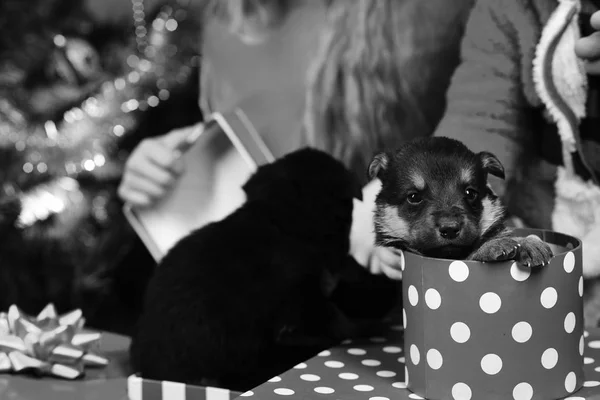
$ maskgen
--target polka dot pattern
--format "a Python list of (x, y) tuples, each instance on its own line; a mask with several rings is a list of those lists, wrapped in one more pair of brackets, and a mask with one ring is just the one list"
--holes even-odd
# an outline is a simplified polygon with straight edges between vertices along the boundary
[(502, 301), (500, 297), (495, 293), (489, 292), (482, 295), (479, 301), (479, 303), (481, 310), (488, 314), (493, 314), (499, 311), (501, 307)]
[[(403, 272), (403, 308), (391, 323), (389, 331), (370, 338), (356, 339), (321, 353), (305, 363), (309, 367), (302, 369), (293, 369), (281, 375), (282, 381), (265, 384), (255, 389), (253, 398), (268, 400), (281, 398), (273, 392), (276, 388), (293, 390), (298, 398), (400, 400), (425, 397), (423, 393), (409, 391), (428, 384), (425, 378), (444, 383), (445, 387), (429, 386), (427, 397), (467, 400), (486, 398), (484, 382), (491, 383), (505, 392), (496, 395), (504, 399), (525, 400), (544, 398), (590, 398), (593, 393), (600, 397), (600, 331), (591, 330), (588, 339), (584, 335), (580, 302), (581, 255), (579, 246), (556, 255), (549, 266), (542, 270), (520, 267), (512, 262), (479, 265), (469, 262), (440, 260), (439, 267), (424, 263), (411, 253), (404, 253), (406, 267)], [(335, 391), (329, 394), (318, 393), (315, 388), (329, 388)], [(553, 327), (548, 321), (558, 321)]]
[(390, 354), (396, 354), (401, 352), (402, 350), (400, 347), (396, 346), (387, 346), (383, 348), (383, 351)]
[(469, 268), (465, 262), (459, 261), (455, 261), (450, 264), (449, 269), (449, 273), (451, 278), (456, 282), (462, 282), (466, 281), (469, 275)]
[(481, 363), (481, 368), (486, 374), (491, 375), (495, 375), (501, 371), (503, 365), (502, 360), (498, 355), (494, 354), (487, 354), (482, 358)]
[(575, 264), (575, 257), (573, 252), (568, 252), (564, 258), (563, 262), (563, 266), (565, 271), (570, 274), (574, 270)]
[(549, 309), (553, 308), (556, 304), (558, 299), (558, 295), (557, 291), (553, 287), (549, 287), (549, 288), (544, 289), (540, 297), (540, 301), (543, 307), (547, 309)]
[(285, 388), (276, 388), (274, 391), (275, 394), (282, 396), (291, 396), (295, 394), (296, 393), (292, 390)]
[[(342, 399), (354, 400), (371, 399), (379, 400), (383, 399), (406, 400), (423, 396), (409, 392), (403, 378), (404, 367), (397, 354), (386, 353), (384, 347), (394, 346), (402, 349), (401, 332), (390, 330), (385, 342), (366, 342), (356, 341), (332, 348), (327, 356), (320, 353), (306, 363), (307, 367), (301, 370), (294, 369), (273, 378), (263, 385), (243, 394), (242, 398), (269, 400), (285, 398), (318, 398), (335, 400)], [(585, 358), (589, 364), (585, 364), (586, 379), (576, 377), (575, 391), (567, 394), (566, 385), (571, 390), (573, 377), (568, 375), (571, 371), (565, 371), (559, 383), (565, 393), (566, 400), (579, 400), (600, 397), (600, 329), (592, 331), (589, 341), (583, 340)], [(448, 388), (449, 399), (475, 399), (480, 398), (476, 379), (470, 378), (458, 381)], [(514, 379), (507, 389), (507, 399), (523, 400), (532, 399), (535, 392), (535, 384), (528, 379)], [(558, 351), (553, 348), (546, 348), (538, 360), (538, 365), (554, 366), (556, 372), (559, 368)], [(349, 349), (362, 349), (380, 363), (378, 367), (366, 369), (361, 363), (363, 356), (352, 355)], [(435, 348), (421, 354), (421, 366), (428, 369), (429, 373), (436, 373), (446, 368), (445, 361), (439, 370), (433, 370), (429, 364), (435, 349), (443, 356), (442, 351)], [(344, 367), (336, 371), (323, 365), (325, 361), (335, 361), (343, 363)], [(585, 335), (581, 334), (577, 343), (577, 354), (579, 354), (579, 343)], [(517, 346), (516, 342), (511, 338), (512, 343)]]
[(455, 322), (451, 327), (450, 333), (453, 340), (458, 343), (464, 343), (468, 341), (470, 337), (470, 329), (465, 323), (461, 322)]
[(319, 381), (321, 378), (319, 376), (312, 374), (304, 374), (300, 376), (300, 380), (301, 379), (305, 381), (312, 382)]
[(410, 358), (412, 362), (414, 365), (418, 365), (420, 362), (420, 352), (417, 346), (413, 345), (411, 345), (410, 350)]
[(417, 306), (419, 299), (418, 291), (417, 291), (416, 287), (411, 285), (408, 289), (408, 297), (409, 303), (413, 306)]
[(428, 307), (433, 310), (437, 310), (441, 305), (441, 298), (440, 294), (437, 290), (433, 289), (428, 289), (425, 294), (425, 300)]
[(522, 321), (514, 325), (512, 329), (512, 336), (515, 341), (519, 343), (526, 343), (531, 338), (533, 333), (531, 325), (528, 322)]
[(573, 332), (576, 325), (576, 318), (574, 312), (569, 312), (565, 318), (564, 323), (564, 328), (567, 333), (571, 333)]
[(365, 366), (372, 367), (376, 367), (382, 364), (381, 363), (379, 360), (378, 360), (366, 359), (362, 361), (362, 364)]
[(544, 368), (549, 370), (554, 368), (557, 365), (559, 356), (557, 351), (553, 348), (548, 348), (550, 349), (545, 350), (541, 358), (541, 363)]
[(527, 280), (531, 274), (531, 269), (520, 266), (517, 262), (513, 262), (510, 268), (510, 273), (513, 279), (518, 282), (523, 282)]
[(442, 367), (443, 363), (443, 358), (441, 354), (438, 350), (434, 349), (430, 349), (427, 353), (427, 362), (430, 368), (434, 370), (438, 370)]
[(405, 267), (405, 259), (404, 252), (400, 251), (400, 263), (401, 271), (404, 271)]
[(569, 372), (566, 377), (564, 385), (567, 392), (570, 393), (574, 392), (574, 391), (576, 387), (576, 374), (573, 372)]
[(348, 354), (359, 356), (365, 355), (366, 354), (366, 350), (357, 348), (352, 348), (347, 350)]
[[(405, 252), (406, 267), (403, 277), (404, 312), (402, 316), (405, 327), (406, 366), (415, 387), (427, 386), (426, 378), (439, 382), (435, 374), (444, 374), (444, 381), (460, 383), (453, 392), (454, 398), (483, 398), (481, 382), (506, 382), (504, 399), (522, 399), (545, 398), (539, 394), (548, 393), (548, 399), (571, 395), (565, 388), (565, 380), (568, 372), (575, 372), (575, 388), (583, 384), (581, 371), (583, 360), (580, 342), (582, 335), (580, 246), (567, 249), (566, 243), (578, 243), (574, 240), (557, 234), (544, 239), (564, 248), (563, 252), (556, 253), (550, 264), (543, 269), (526, 268), (513, 261), (483, 264), (466, 261), (452, 261), (428, 259)], [(430, 387), (427, 393), (433, 398), (442, 398), (452, 391), (452, 386), (445, 389)], [(556, 376), (557, 372), (563, 374), (562, 382), (547, 385), (543, 377)], [(551, 327), (549, 321), (561, 321)], [(532, 372), (516, 374), (515, 370)], [(423, 328), (427, 332), (423, 338)]]
[(462, 382), (460, 382), (453, 385), (451, 392), (452, 396), (454, 400), (471, 400), (472, 396), (472, 391), (470, 387), (466, 384)]
[(522, 382), (515, 386), (512, 393), (513, 397), (514, 400), (531, 400), (533, 397), (534, 391), (533, 393), (533, 388), (530, 384), (526, 382)]

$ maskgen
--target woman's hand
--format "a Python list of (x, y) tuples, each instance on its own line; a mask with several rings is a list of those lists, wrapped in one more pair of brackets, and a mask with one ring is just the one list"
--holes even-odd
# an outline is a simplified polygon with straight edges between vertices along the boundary
[(600, 242), (600, 224), (591, 229), (582, 239), (582, 250), (583, 273), (584, 279), (597, 279), (600, 275), (600, 246), (598, 245)]
[(126, 163), (121, 183), (118, 189), (118, 193), (122, 200), (135, 207), (147, 207), (151, 206), (168, 194), (172, 186), (177, 180), (184, 170), (184, 164), (176, 147), (184, 141), (196, 126), (174, 130), (163, 136), (143, 140), (132, 153)]
[(600, 75), (600, 11), (596, 11), (591, 18), (591, 26), (596, 32), (586, 37), (581, 38), (576, 42), (575, 49), (577, 56), (587, 61), (586, 65), (586, 69), (589, 74)]
[(354, 200), (353, 222), (350, 236), (351, 242), (351, 246), (350, 253), (358, 263), (368, 269), (372, 274), (385, 274), (389, 279), (400, 280), (402, 277), (402, 268), (401, 264), (404, 262), (401, 250), (383, 247), (378, 247), (374, 245), (375, 238), (373, 220), (373, 214), (375, 206), (375, 198), (381, 187), (379, 180), (374, 180), (363, 188), (363, 201)]

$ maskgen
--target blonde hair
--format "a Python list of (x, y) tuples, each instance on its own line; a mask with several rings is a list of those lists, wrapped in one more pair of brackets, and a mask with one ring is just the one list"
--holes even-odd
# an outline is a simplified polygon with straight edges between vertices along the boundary
[(428, 134), (433, 130), (421, 108), (421, 89), (423, 85), (419, 64), (415, 65), (418, 50), (415, 28), (427, 30), (410, 19), (416, 17), (406, 10), (409, 1), (399, 0), (337, 0), (330, 9), (330, 22), (323, 36), (320, 51), (309, 72), (305, 124), (305, 133), (310, 144), (327, 151), (350, 167), (365, 181), (368, 163), (375, 153), (385, 148), (393, 147), (404, 140)]

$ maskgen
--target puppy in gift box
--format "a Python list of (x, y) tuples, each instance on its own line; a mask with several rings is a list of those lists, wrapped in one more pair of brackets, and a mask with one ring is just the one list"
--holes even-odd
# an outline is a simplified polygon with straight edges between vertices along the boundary
[(493, 154), (485, 152), (477, 154), (470, 151), (464, 144), (450, 138), (437, 137), (418, 140), (408, 144), (393, 154), (382, 153), (376, 156), (369, 166), (370, 179), (379, 178), (383, 185), (377, 199), (377, 210), (375, 216), (376, 243), (381, 246), (392, 246), (430, 257), (473, 260), (487, 262), (516, 259), (528, 267), (543, 266), (551, 260), (552, 252), (549, 246), (533, 234), (524, 238), (512, 236), (505, 224), (506, 214), (505, 210), (487, 182), (488, 173), (504, 179), (504, 168)]
[(406, 355), (405, 379), (408, 389), (430, 400), (512, 399), (521, 400), (564, 398), (583, 385), (583, 287), (580, 240), (554, 232), (529, 230), (508, 230), (505, 223), (505, 209), (487, 184), (488, 174), (504, 178), (503, 167), (493, 154), (486, 152), (475, 154), (462, 143), (448, 138), (432, 137), (408, 143), (396, 151), (376, 155), (369, 168), (369, 176), (381, 179), (382, 187), (376, 199), (375, 226), (377, 245), (394, 247), (402, 251), (404, 348)]
[(144, 311), (132, 344), (131, 353), (134, 366), (143, 378), (166, 380), (245, 391), (254, 387), (352, 334), (355, 328), (328, 298), (331, 287), (328, 283), (347, 264), (354, 198), (361, 198), (361, 188), (347, 169), (332, 157), (317, 150), (303, 149), (259, 168), (243, 187), (248, 199), (241, 207), (222, 220), (198, 229), (177, 243), (163, 259), (148, 287)]

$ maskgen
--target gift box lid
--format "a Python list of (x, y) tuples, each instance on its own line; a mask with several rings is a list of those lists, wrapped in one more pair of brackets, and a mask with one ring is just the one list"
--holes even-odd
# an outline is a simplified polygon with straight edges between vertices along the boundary
[[(387, 330), (377, 337), (344, 342), (343, 344), (322, 352), (309, 360), (240, 396), (238, 400), (247, 399), (273, 400), (294, 399), (368, 400), (401, 400), (422, 399), (422, 397), (410, 392), (405, 386), (405, 355), (403, 349), (403, 329), (398, 318), (389, 324)], [(584, 368), (585, 380), (582, 388), (566, 399), (571, 400), (600, 400), (600, 328), (585, 333), (585, 363)]]

